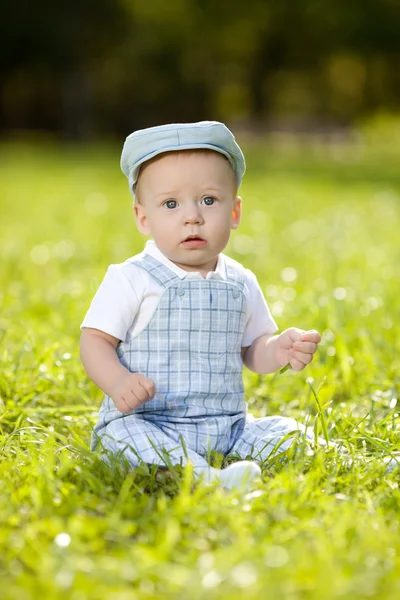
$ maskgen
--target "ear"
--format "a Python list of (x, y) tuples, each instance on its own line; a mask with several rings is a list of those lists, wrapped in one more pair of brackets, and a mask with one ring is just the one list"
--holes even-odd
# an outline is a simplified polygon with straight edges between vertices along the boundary
[(235, 198), (234, 205), (232, 212), (231, 229), (235, 229), (239, 226), (241, 218), (242, 208), (242, 200), (239, 196)]
[(150, 235), (149, 227), (145, 209), (144, 205), (138, 204), (134, 204), (133, 208), (134, 210), (136, 225), (139, 232), (145, 235)]

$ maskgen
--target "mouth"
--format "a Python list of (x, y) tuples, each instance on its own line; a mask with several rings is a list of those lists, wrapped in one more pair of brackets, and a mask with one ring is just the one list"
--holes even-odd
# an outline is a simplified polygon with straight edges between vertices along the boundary
[(182, 241), (182, 245), (189, 248), (196, 248), (201, 247), (207, 244), (207, 241), (200, 236), (198, 235), (190, 235)]

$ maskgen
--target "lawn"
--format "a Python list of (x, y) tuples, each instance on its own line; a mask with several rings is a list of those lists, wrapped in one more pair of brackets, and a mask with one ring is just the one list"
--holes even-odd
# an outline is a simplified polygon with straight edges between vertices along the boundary
[(226, 251), (256, 273), (280, 329), (292, 326), (320, 330), (323, 340), (314, 362), (304, 372), (260, 376), (244, 372), (249, 409), (256, 417), (281, 413), (313, 426), (318, 434), (326, 434), (347, 452), (315, 446), (312, 451), (277, 455), (263, 467), (263, 479), (245, 496), (191, 483), (190, 473), (177, 468), (173, 481), (143, 468), (134, 472), (117, 463), (109, 468), (88, 450), (90, 435), (103, 394), (88, 381), (78, 358), (79, 326), (109, 263), (119, 263), (142, 249), (144, 240), (135, 230), (126, 180), (119, 170), (120, 144), (62, 147), (49, 143), (3, 143), (0, 147), (0, 437), (2, 450), (0, 460), (0, 598), (7, 600), (48, 600), (221, 599), (395, 599), (400, 597), (400, 474), (385, 472), (385, 460), (400, 450), (399, 385), (400, 172), (398, 166), (400, 141), (390, 130), (388, 140), (372, 130), (366, 130), (353, 140), (242, 140), (248, 157), (248, 171), (241, 190), (244, 212), (242, 223)]

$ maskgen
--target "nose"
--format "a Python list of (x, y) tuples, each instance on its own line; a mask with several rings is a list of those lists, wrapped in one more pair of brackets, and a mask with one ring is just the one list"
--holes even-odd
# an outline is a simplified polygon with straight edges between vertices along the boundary
[(188, 206), (185, 212), (184, 218), (185, 224), (192, 225), (200, 225), (204, 223), (204, 219), (200, 207), (196, 204)]

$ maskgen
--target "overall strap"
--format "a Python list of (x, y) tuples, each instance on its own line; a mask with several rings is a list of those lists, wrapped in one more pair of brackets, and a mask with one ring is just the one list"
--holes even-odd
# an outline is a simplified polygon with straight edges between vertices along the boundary
[(174, 272), (165, 265), (149, 255), (145, 255), (142, 259), (133, 263), (134, 265), (144, 269), (159, 283), (162, 287), (167, 288), (174, 283), (180, 282), (182, 280)]
[(243, 291), (245, 282), (245, 272), (244, 267), (229, 257), (225, 256), (225, 269), (227, 280), (239, 287), (241, 291)]

